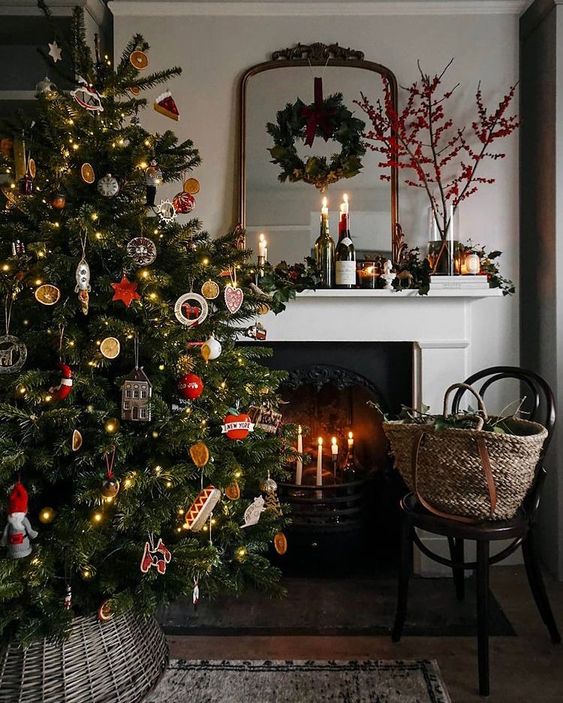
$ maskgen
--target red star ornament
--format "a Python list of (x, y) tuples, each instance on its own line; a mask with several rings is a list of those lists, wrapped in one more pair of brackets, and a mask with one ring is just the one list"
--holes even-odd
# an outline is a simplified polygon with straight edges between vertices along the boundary
[(137, 283), (129, 281), (126, 276), (122, 276), (120, 283), (112, 283), (111, 285), (114, 290), (113, 301), (122, 301), (126, 307), (130, 306), (133, 300), (142, 298), (137, 292)]

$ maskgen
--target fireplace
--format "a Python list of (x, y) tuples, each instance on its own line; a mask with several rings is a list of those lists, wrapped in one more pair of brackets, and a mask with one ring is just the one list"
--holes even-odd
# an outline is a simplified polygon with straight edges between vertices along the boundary
[(296, 466), (290, 467), (291, 479), (279, 486), (281, 499), (290, 505), (292, 524), (287, 530), (289, 551), (280, 564), (288, 574), (347, 574), (361, 572), (367, 564), (389, 562), (396, 554), (396, 540), (398, 536), (398, 500), (405, 486), (392, 468), (382, 427), (382, 413), (397, 413), (402, 405), (413, 405), (413, 344), (405, 342), (283, 342), (271, 344), (274, 353), (270, 363), (273, 368), (287, 370), (288, 376), (281, 389), (283, 421), (303, 427), (303, 453), (308, 457), (299, 473)]

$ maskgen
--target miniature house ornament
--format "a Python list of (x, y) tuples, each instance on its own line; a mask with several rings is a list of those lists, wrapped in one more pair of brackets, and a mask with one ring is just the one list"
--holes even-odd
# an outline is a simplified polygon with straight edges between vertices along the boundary
[(149, 422), (151, 419), (151, 408), (152, 386), (147, 376), (141, 367), (139, 369), (139, 346), (138, 339), (135, 337), (135, 368), (123, 379), (123, 383), (121, 389), (121, 420), (128, 421)]

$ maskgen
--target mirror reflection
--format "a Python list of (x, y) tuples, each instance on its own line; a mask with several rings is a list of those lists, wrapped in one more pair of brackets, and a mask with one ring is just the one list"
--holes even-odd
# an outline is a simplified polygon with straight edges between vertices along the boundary
[[(246, 86), (246, 106), (244, 139), (245, 167), (242, 177), (244, 181), (247, 240), (248, 246), (258, 252), (258, 236), (263, 233), (268, 243), (268, 258), (273, 264), (283, 260), (294, 263), (310, 255), (314, 242), (319, 234), (319, 220), (323, 195), (328, 198), (330, 229), (332, 236), (336, 237), (340, 203), (346, 193), (349, 199), (351, 229), (359, 258), (377, 253), (391, 257), (392, 215), (392, 195), (390, 182), (380, 179), (379, 155), (368, 149), (362, 159), (363, 167), (359, 174), (331, 185), (325, 193), (321, 193), (314, 186), (301, 182), (279, 182), (280, 167), (272, 163), (269, 150), (274, 143), (267, 131), (267, 123), (276, 121), (276, 113), (299, 98), (307, 105), (313, 102), (314, 76), (322, 77), (324, 98), (342, 92), (344, 103), (357, 117), (365, 122), (364, 114), (354, 103), (363, 91), (372, 103), (383, 98), (382, 76), (373, 70), (351, 66), (278, 66), (249, 77)], [(299, 142), (297, 149), (300, 157), (305, 160), (312, 155), (329, 157), (342, 148), (339, 143), (316, 136), (311, 147)]]

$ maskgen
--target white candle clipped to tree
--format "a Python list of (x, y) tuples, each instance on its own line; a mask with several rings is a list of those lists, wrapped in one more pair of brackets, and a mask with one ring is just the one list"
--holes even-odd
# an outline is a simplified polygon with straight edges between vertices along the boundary
[(297, 443), (297, 451), (299, 455), (296, 462), (296, 485), (302, 485), (302, 475), (303, 465), (302, 454), (303, 450), (302, 429), (300, 424), (298, 428)]
[(267, 259), (267, 241), (264, 234), (260, 233), (259, 237), (258, 246), (258, 256), (263, 259), (264, 264)]

